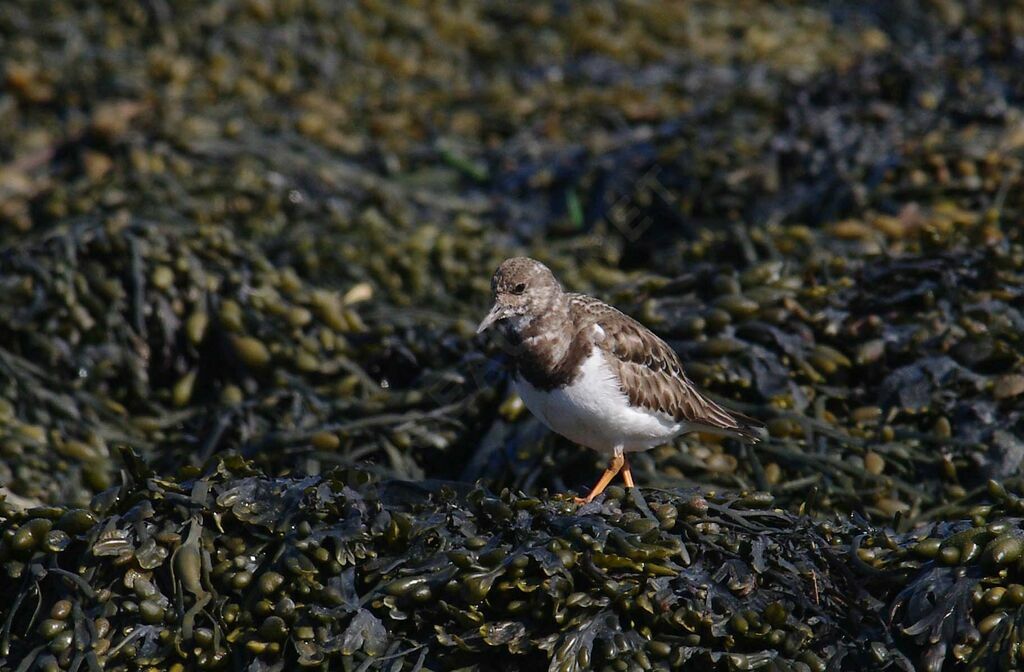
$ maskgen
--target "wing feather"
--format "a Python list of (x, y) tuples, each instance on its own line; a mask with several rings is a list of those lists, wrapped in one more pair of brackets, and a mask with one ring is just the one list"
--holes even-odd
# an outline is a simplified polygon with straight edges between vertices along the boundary
[(716, 431), (741, 437), (754, 442), (761, 438), (762, 423), (737, 412), (727, 410), (701, 393), (686, 375), (678, 355), (660, 338), (640, 323), (614, 308), (589, 296), (574, 294), (570, 296), (570, 308), (577, 326), (585, 328), (596, 325), (594, 340), (619, 376), (623, 390), (633, 405), (669, 415), (674, 419), (711, 431)]

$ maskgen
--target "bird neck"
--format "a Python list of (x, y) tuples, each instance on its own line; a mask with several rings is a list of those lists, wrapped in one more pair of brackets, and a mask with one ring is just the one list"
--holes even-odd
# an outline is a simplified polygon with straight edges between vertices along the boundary
[(568, 356), (575, 336), (575, 331), (572, 327), (568, 298), (563, 294), (551, 301), (545, 303), (544, 310), (535, 312), (528, 321), (520, 325), (515, 334), (515, 357), (518, 371), (529, 379), (533, 372), (557, 370)]

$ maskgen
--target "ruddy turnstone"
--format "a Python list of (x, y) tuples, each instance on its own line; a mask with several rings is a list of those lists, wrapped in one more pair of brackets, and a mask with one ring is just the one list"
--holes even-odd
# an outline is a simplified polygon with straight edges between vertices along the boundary
[(530, 258), (518, 257), (503, 261), (492, 278), (493, 307), (478, 327), (477, 334), (499, 324), (511, 345), (515, 387), (525, 404), (547, 427), (570, 440), (609, 456), (610, 464), (585, 499), (576, 500), (587, 503), (600, 494), (621, 470), (627, 488), (635, 486), (626, 454), (659, 446), (682, 434), (696, 431), (723, 434), (757, 442), (762, 426), (758, 421), (728, 410), (703, 395), (687, 377), (677, 354), (660, 338), (631, 317), (593, 297), (565, 291), (546, 265)]

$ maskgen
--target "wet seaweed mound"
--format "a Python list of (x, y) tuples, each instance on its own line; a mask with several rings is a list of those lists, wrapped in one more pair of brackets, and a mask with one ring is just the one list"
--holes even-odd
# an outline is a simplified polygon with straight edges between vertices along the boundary
[(606, 497), (580, 508), (569, 497), (534, 497), (433, 480), (372, 482), (365, 472), (337, 471), (322, 477), (270, 478), (239, 457), (226, 457), (204, 477), (182, 482), (157, 476), (132, 454), (125, 454), (124, 484), (97, 495), (88, 509), (53, 507), (18, 510), (7, 503), (1, 553), (10, 601), (0, 639), (2, 654), (27, 669), (229, 669), (245, 662), (247, 669), (283, 669), (291, 666), (406, 669), (666, 669), (694, 663), (718, 669), (808, 670), (877, 668), (940, 670), (946, 662), (980, 670), (1016, 666), (1021, 652), (1015, 635), (1024, 603), (1024, 499), (991, 482), (992, 505), (975, 507), (971, 521), (933, 523), (899, 534), (861, 519), (817, 520), (776, 508), (771, 494), (686, 491), (627, 492), (613, 485)]
[[(0, 669), (77, 671), (106, 669), (581, 670), (976, 670), (1024, 668), (1024, 240), (1024, 5), (1004, 2), (720, 3), (199, 2), (85, 3), (60, 0), (0, 5), (0, 598)], [(638, 491), (617, 488), (582, 508), (570, 498), (598, 475), (601, 458), (543, 430), (508, 387), (501, 344), (473, 335), (489, 299), (489, 275), (503, 258), (521, 253), (541, 258), (569, 288), (602, 296), (652, 327), (682, 355), (689, 375), (714, 397), (767, 423), (770, 437), (756, 447), (698, 434), (634, 457)]]

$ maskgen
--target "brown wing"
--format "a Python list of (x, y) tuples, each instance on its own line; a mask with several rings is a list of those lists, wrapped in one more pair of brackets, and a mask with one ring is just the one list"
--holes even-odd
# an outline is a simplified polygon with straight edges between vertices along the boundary
[(624, 391), (633, 405), (664, 413), (675, 419), (700, 427), (741, 437), (755, 442), (759, 440), (761, 423), (736, 412), (728, 411), (703, 395), (687, 377), (677, 354), (661, 339), (643, 325), (612, 307), (586, 295), (571, 295), (570, 308), (577, 326), (597, 325), (600, 329), (594, 339), (618, 374)]

